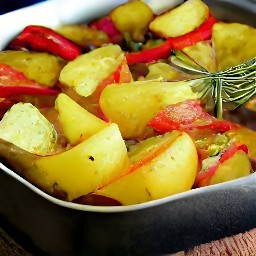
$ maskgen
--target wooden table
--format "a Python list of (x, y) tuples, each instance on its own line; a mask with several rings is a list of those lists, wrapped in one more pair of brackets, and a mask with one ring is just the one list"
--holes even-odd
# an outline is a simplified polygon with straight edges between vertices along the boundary
[(3, 256), (32, 256), (32, 255), (15, 242), (1, 227), (0, 230), (0, 255)]

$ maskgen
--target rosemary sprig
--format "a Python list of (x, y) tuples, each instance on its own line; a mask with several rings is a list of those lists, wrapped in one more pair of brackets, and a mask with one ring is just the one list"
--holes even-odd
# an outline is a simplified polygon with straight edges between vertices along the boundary
[(175, 57), (173, 57), (169, 60), (176, 66), (180, 66), (183, 71), (196, 74), (197, 75), (201, 73), (202, 77), (186, 81), (191, 85), (193, 91), (196, 92), (204, 105), (206, 110), (211, 112), (213, 109), (217, 118), (222, 118), (223, 109), (227, 109), (232, 110), (245, 103), (254, 95), (256, 94), (256, 57), (242, 64), (233, 67), (227, 70), (221, 72), (215, 73), (210, 73), (203, 71), (199, 69), (195, 70), (195, 67), (190, 68), (189, 65), (182, 60)]

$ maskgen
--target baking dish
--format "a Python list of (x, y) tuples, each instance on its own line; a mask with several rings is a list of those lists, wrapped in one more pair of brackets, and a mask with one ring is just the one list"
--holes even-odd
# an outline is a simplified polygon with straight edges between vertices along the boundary
[[(0, 209), (1, 225), (19, 242), (27, 249), (36, 255), (155, 255), (165, 255), (192, 247), (196, 245), (248, 230), (256, 226), (256, 219), (254, 214), (256, 207), (254, 198), (256, 187), (256, 174), (233, 181), (194, 190), (139, 205), (127, 206), (104, 207), (80, 205), (59, 200), (46, 194), (1, 164), (0, 180), (1, 184), (0, 195), (1, 204)], [(109, 1), (99, 0), (91, 2), (75, 0), (63, 1), (56, 0), (43, 3), (0, 16), (0, 32), (1, 36), (0, 49), (4, 48), (10, 39), (18, 33), (25, 25), (34, 24), (46, 25), (54, 28), (63, 23), (73, 23), (90, 20), (95, 17), (99, 17), (117, 5), (121, 4), (126, 1)], [(238, 1), (205, 1), (210, 7), (216, 17), (223, 20), (234, 21), (255, 25), (256, 4), (252, 1), (243, 1), (242, 3)]]

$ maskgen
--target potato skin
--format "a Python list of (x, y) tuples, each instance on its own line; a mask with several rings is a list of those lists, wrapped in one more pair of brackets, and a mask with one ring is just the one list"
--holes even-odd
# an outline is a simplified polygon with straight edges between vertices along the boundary
[(39, 183), (41, 187), (52, 187), (57, 186), (67, 194), (67, 200), (71, 201), (74, 199), (92, 192), (113, 180), (118, 178), (127, 171), (130, 163), (128, 157), (126, 147), (116, 124), (112, 124), (71, 149), (61, 153), (47, 157), (39, 158), (34, 164), (34, 172), (39, 174), (45, 178), (42, 180), (47, 180), (47, 186), (41, 184), (41, 180), (34, 180), (35, 185)]

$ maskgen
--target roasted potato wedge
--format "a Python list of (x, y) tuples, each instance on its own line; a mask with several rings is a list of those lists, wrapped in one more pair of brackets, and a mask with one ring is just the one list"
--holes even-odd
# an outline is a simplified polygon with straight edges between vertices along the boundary
[(110, 16), (117, 29), (122, 33), (124, 34), (128, 34), (133, 40), (138, 41), (144, 41), (144, 34), (147, 32), (149, 24), (152, 21), (153, 17), (153, 12), (149, 6), (145, 3), (142, 1), (131, 1), (129, 2), (124, 4), (114, 9), (110, 14)]
[(209, 14), (209, 9), (207, 5), (203, 1), (199, 0), (189, 0), (185, 2), (185, 3), (158, 16), (150, 23), (149, 27), (152, 32), (161, 37), (167, 38), (170, 37), (176, 37), (181, 36), (188, 33), (192, 31), (201, 25), (207, 18)]
[(59, 116), (59, 120), (63, 130), (64, 135), (68, 139), (71, 144), (77, 144), (82, 141), (88, 138), (94, 134), (107, 127), (107, 123), (97, 117), (86, 110), (65, 94), (61, 93), (58, 96), (55, 102), (55, 108), (58, 112)]
[[(96, 194), (103, 195), (114, 199), (125, 205), (135, 204), (157, 199), (189, 190), (192, 186), (197, 172), (197, 166), (198, 160), (196, 148), (191, 138), (184, 132), (174, 131), (163, 136), (162, 139), (156, 141), (156, 145), (150, 143), (144, 142), (139, 146), (143, 147), (132, 155), (131, 159), (136, 159), (135, 164), (135, 168), (126, 175), (96, 191)], [(149, 142), (155, 142), (153, 139)], [(136, 169), (136, 162), (138, 164)]]
[(100, 106), (105, 116), (113, 122), (118, 124), (123, 137), (126, 139), (133, 138), (146, 138), (151, 129), (147, 127), (148, 122), (154, 117), (159, 110), (171, 104), (190, 99), (196, 99), (197, 95), (192, 90), (188, 84), (183, 82), (156, 82), (138, 81), (136, 82), (110, 85), (103, 90), (100, 99)]
[(63, 85), (69, 87), (73, 88), (79, 95), (86, 97), (91, 95), (96, 89), (99, 84), (105, 79), (112, 75), (116, 70), (122, 63), (125, 57), (123, 52), (119, 45), (115, 45), (110, 44), (93, 50), (78, 57), (74, 60), (68, 63), (62, 70), (60, 74), (60, 80)]
[(54, 86), (58, 82), (60, 73), (62, 69), (66, 63), (66, 61), (56, 56), (43, 52), (39, 52), (17, 51), (14, 50), (10, 51), (0, 51), (0, 62), (11, 66), (16, 69), (24, 73), (27, 78), (34, 80), (42, 84), (50, 86)]
[[(47, 177), (48, 184), (47, 187), (57, 186), (67, 193), (67, 200), (72, 200), (86, 194), (93, 192), (101, 186), (105, 185), (115, 179), (121, 176), (127, 172), (129, 167), (129, 161), (126, 147), (116, 124), (111, 124), (111, 125), (102, 130), (76, 146), (69, 150), (62, 153), (51, 156), (40, 158), (34, 163), (35, 168), (34, 172), (38, 172)], [(36, 184), (41, 181), (34, 180), (35, 185)]]

